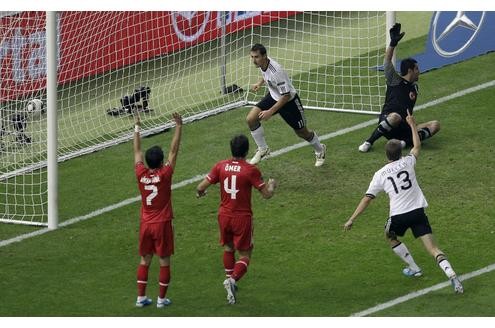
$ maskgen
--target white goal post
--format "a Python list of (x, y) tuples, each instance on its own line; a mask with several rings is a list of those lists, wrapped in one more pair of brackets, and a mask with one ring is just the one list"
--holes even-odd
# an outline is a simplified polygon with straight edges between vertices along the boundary
[(50, 226), (51, 230), (58, 226), (57, 184), (57, 163), (127, 141), (132, 138), (132, 110), (140, 110), (143, 123), (143, 135), (150, 135), (172, 126), (171, 113), (177, 111), (182, 114), (186, 123), (236, 108), (255, 104), (262, 96), (248, 89), (261, 75), (250, 61), (249, 50), (254, 43), (264, 43), (270, 56), (276, 59), (289, 73), (305, 108), (377, 115), (384, 100), (385, 84), (383, 76), (376, 68), (382, 65), (388, 35), (387, 30), (395, 21), (394, 13), (376, 12), (346, 12), (246, 11), (209, 12), (191, 11), (182, 12), (0, 12), (0, 132), (0, 222)]

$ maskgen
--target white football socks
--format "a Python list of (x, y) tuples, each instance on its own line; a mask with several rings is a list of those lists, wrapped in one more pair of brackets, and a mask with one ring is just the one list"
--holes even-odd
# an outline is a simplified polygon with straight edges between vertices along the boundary
[(255, 130), (250, 132), (256, 144), (260, 149), (264, 149), (268, 148), (265, 138), (264, 134), (264, 130), (262, 125), (261, 125)]
[(308, 142), (314, 147), (316, 153), (321, 154), (319, 153), (323, 152), (323, 148), (317, 135), (315, 131), (314, 133), (313, 131), (314, 135), (311, 141)]
[(451, 265), (447, 259), (442, 259), (438, 264), (439, 266), (444, 272), (449, 279), (457, 275), (456, 274), (452, 268)]
[(412, 256), (407, 248), (404, 243), (400, 243), (400, 244), (392, 248), (395, 254), (401, 258), (404, 262), (408, 264), (411, 269), (415, 271), (419, 271), (421, 270), (417, 265), (414, 260)]

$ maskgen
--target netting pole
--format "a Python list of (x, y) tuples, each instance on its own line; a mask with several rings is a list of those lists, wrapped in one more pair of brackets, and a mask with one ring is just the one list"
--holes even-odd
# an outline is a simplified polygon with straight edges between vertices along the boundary
[[(387, 11), (386, 14), (386, 42), (385, 49), (389, 46), (390, 42), (390, 38), (389, 31), (393, 26), (396, 22), (396, 12), (394, 11)], [(395, 68), (396, 62), (396, 56), (395, 51), (392, 58), (392, 62)]]
[(47, 147), (47, 162), (48, 196), (48, 229), (57, 229), (58, 225), (58, 171), (57, 136), (58, 132), (57, 119), (57, 28), (57, 12), (51, 11), (46, 12), (46, 36), (47, 52), (46, 56), (47, 60)]
[(226, 16), (227, 12), (225, 11), (219, 11), (218, 14), (219, 14), (221, 18), (221, 22), (220, 51), (220, 71), (221, 89), (221, 93), (223, 94), (227, 94), (226, 83), (226, 39), (225, 41), (226, 35)]

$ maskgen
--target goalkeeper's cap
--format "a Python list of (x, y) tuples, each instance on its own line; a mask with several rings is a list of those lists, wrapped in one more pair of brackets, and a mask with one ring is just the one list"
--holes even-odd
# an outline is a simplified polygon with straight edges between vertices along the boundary
[(240, 134), (233, 137), (230, 142), (231, 152), (233, 157), (240, 158), (244, 158), (247, 156), (249, 149), (249, 142), (248, 138), (244, 135)]
[(163, 164), (164, 156), (163, 150), (158, 146), (153, 146), (146, 151), (145, 155), (145, 159), (147, 164), (149, 168), (154, 169), (158, 168)]

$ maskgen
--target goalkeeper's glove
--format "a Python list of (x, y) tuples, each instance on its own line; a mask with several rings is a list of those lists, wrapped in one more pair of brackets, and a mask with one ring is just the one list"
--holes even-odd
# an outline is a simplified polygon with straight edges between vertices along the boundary
[(401, 24), (399, 23), (395, 23), (393, 27), (389, 30), (390, 36), (390, 46), (392, 47), (396, 47), (398, 43), (403, 37), (405, 34), (405, 32), (400, 33), (401, 28)]

